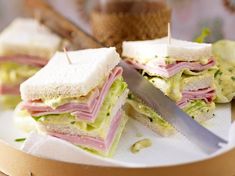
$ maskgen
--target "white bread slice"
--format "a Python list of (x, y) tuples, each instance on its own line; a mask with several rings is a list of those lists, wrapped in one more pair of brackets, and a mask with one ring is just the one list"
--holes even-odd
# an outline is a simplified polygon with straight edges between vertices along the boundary
[(173, 135), (175, 132), (176, 134), (176, 130), (172, 127), (165, 128), (165, 127), (157, 123), (152, 123), (147, 116), (138, 112), (134, 109), (132, 105), (127, 102), (124, 107), (126, 114), (130, 117), (135, 119), (141, 123), (145, 126), (149, 128), (153, 131), (161, 136), (165, 137)]
[(203, 74), (205, 75), (201, 75), (195, 76), (187, 77), (181, 80), (181, 87), (182, 91), (195, 91), (201, 89), (207, 88), (209, 87), (213, 88), (214, 86), (214, 78), (212, 74)]
[(28, 100), (43, 99), (49, 99), (62, 97), (66, 98), (73, 97), (78, 97), (87, 95), (90, 91), (102, 83), (105, 79), (110, 73), (113, 68), (119, 63), (120, 59), (119, 55), (114, 48), (100, 48), (98, 49), (91, 49), (76, 51), (67, 52), (72, 64), (69, 64), (65, 53), (61, 52), (57, 52), (52, 58), (47, 65), (38, 72), (32, 77), (27, 80), (20, 85), (20, 90), (22, 99), (26, 101)]
[(150, 81), (154, 86), (158, 88), (165, 94), (171, 98), (176, 101), (180, 101), (182, 97), (182, 92), (185, 91), (197, 91), (201, 89), (210, 88), (215, 88), (214, 81), (214, 77), (212, 74), (208, 73), (205, 74), (193, 76), (182, 76), (172, 81), (166, 80), (159, 77), (155, 77), (150, 80)]
[(145, 63), (150, 60), (159, 58), (163, 59), (167, 57), (178, 60), (187, 61), (195, 61), (199, 60), (203, 58), (208, 58), (212, 56), (211, 45), (212, 44), (198, 43), (192, 42), (174, 39), (172, 37), (170, 45), (169, 43), (168, 45), (168, 39), (169, 38), (165, 37), (159, 39), (143, 41), (129, 41), (123, 42), (123, 46), (122, 47), (123, 49), (122, 56), (133, 59), (139, 62), (140, 63)]
[(0, 38), (0, 55), (20, 55), (18, 54), (25, 55), (38, 56), (47, 59), (51, 58), (53, 54), (57, 51), (61, 44), (62, 40), (59, 36), (53, 33), (46, 27), (40, 24), (40, 23), (33, 19), (27, 18), (17, 18), (1, 33)]

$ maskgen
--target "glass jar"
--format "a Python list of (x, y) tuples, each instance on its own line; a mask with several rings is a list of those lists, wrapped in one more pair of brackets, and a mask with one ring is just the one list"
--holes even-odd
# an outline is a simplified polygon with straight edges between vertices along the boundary
[(91, 15), (91, 27), (93, 35), (100, 41), (104, 43), (108, 46), (116, 46), (118, 49), (118, 51), (121, 51), (121, 45), (123, 41), (132, 40), (143, 40), (159, 38), (167, 35), (167, 25), (171, 18), (171, 11), (164, 0), (98, 0), (96, 5), (95, 5)]

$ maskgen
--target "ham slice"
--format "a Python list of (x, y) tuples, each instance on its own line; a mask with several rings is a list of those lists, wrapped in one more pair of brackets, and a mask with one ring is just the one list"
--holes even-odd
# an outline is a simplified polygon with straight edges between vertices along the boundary
[(122, 75), (122, 71), (123, 71), (121, 67), (116, 67), (109, 76), (107, 80), (99, 92), (90, 97), (86, 103), (75, 103), (71, 102), (60, 106), (55, 109), (52, 108), (40, 102), (25, 102), (22, 104), (22, 108), (28, 110), (31, 114), (33, 116), (39, 116), (52, 114), (56, 114), (71, 113), (76, 116), (77, 116), (78, 119), (83, 120), (90, 122), (94, 122), (97, 116), (105, 98), (111, 86), (116, 79)]
[(35, 66), (38, 67), (42, 67), (46, 65), (48, 61), (48, 60), (45, 59), (37, 56), (21, 55), (16, 55), (12, 56), (0, 56), (0, 63), (3, 62), (11, 61), (17, 63), (25, 65)]
[(13, 95), (19, 95), (20, 94), (19, 89), (19, 85), (0, 85), (0, 95), (10, 95), (8, 94)]
[(88, 147), (86, 148), (92, 149), (103, 152), (108, 152), (111, 146), (114, 141), (116, 135), (115, 135), (118, 130), (119, 125), (121, 121), (121, 118), (122, 114), (120, 109), (116, 114), (111, 123), (107, 137), (104, 139), (87, 136), (81, 135), (80, 137), (79, 135), (63, 134), (58, 131), (50, 132), (46, 132), (50, 135), (70, 142), (76, 145), (79, 145), (83, 147)]
[(43, 102), (39, 101), (23, 102), (22, 107), (24, 109), (28, 110), (34, 116), (39, 116), (53, 114), (57, 114), (68, 113), (76, 111), (79, 109), (81, 109), (88, 112), (92, 112), (92, 110), (97, 102), (97, 98), (99, 97), (99, 91), (100, 90), (96, 89), (91, 93), (93, 94), (90, 94), (86, 103), (78, 103), (72, 102), (62, 105), (55, 109), (53, 109), (50, 107), (44, 104)]
[(126, 62), (131, 65), (136, 69), (139, 69), (144, 70), (152, 74), (164, 77), (169, 78), (173, 76), (179, 72), (183, 69), (188, 69), (192, 71), (202, 71), (207, 69), (210, 68), (215, 65), (215, 61), (212, 57), (211, 59), (209, 59), (207, 64), (202, 64), (198, 62), (189, 62), (181, 61), (174, 63), (176, 64), (171, 64), (167, 65), (157, 61), (158, 60), (155, 60), (151, 61), (146, 64), (141, 64), (133, 60), (127, 59)]
[(191, 91), (183, 91), (182, 94), (183, 98), (178, 102), (177, 101), (177, 105), (181, 108), (184, 108), (187, 103), (192, 100), (203, 100), (207, 103), (211, 103), (212, 102), (214, 97), (215, 97), (215, 90), (212, 88), (206, 88), (204, 89), (197, 90)]

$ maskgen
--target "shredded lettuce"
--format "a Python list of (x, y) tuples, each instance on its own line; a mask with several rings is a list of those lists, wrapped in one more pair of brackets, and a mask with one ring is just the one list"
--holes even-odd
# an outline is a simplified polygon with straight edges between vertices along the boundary
[(85, 149), (90, 152), (96, 154), (106, 157), (112, 157), (114, 154), (118, 145), (123, 131), (126, 124), (128, 120), (128, 115), (127, 117), (124, 113), (123, 116), (119, 126), (115, 135), (115, 137), (113, 141), (112, 145), (107, 153), (101, 152), (102, 151), (97, 151), (86, 148)]
[(207, 113), (215, 109), (215, 104), (213, 102), (209, 104), (202, 100), (194, 100), (190, 102), (183, 108), (184, 112), (185, 112), (193, 118), (194, 118), (203, 113)]

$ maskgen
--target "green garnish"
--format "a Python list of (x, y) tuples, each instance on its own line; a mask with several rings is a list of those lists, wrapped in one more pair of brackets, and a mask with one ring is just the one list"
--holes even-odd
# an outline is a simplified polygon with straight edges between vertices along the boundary
[(208, 28), (203, 28), (200, 35), (195, 39), (195, 42), (200, 43), (204, 43), (206, 38), (211, 34), (211, 30)]
[(76, 123), (76, 121), (72, 121), (71, 123), (72, 125)]
[(132, 94), (128, 94), (128, 99), (133, 99), (134, 98)]
[(215, 79), (218, 75), (222, 75), (222, 72), (219, 70), (217, 70), (214, 75)]
[(36, 116), (38, 117), (34, 116), (32, 117), (35, 121), (39, 121), (42, 117), (43, 116)]
[(136, 153), (140, 151), (140, 150), (151, 146), (152, 144), (151, 140), (149, 139), (143, 139), (139, 141), (138, 141), (132, 145), (130, 149), (132, 153)]
[(227, 70), (232, 73), (233, 69), (231, 68), (229, 69)]
[(231, 78), (234, 82), (235, 80), (235, 76), (232, 76)]
[(149, 117), (148, 118), (150, 122), (153, 122), (153, 119)]
[(23, 142), (27, 139), (25, 138), (19, 138), (15, 139), (15, 142)]

